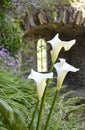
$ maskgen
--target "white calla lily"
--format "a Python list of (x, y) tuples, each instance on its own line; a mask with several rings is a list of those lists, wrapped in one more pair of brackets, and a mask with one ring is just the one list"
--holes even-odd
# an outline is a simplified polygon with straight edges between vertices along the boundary
[(32, 69), (31, 68), (31, 72), (29, 76), (28, 75), (28, 79), (32, 79), (36, 82), (37, 88), (37, 94), (39, 101), (42, 97), (46, 86), (46, 79), (48, 78), (52, 78), (53, 77), (53, 73), (47, 73), (45, 74), (37, 72)]
[(72, 66), (65, 61), (66, 60), (62, 58), (58, 59), (61, 61), (55, 64), (54, 65), (55, 68), (57, 72), (57, 85), (60, 90), (61, 87), (63, 82), (66, 75), (69, 71), (74, 72), (79, 71), (79, 69)]
[(56, 60), (60, 51), (62, 48), (63, 46), (66, 52), (67, 51), (75, 44), (76, 40), (74, 39), (75, 40), (65, 41), (61, 41), (59, 38), (59, 34), (55, 34), (57, 35), (51, 40), (47, 41), (47, 43), (50, 43), (52, 47), (51, 55), (53, 64)]

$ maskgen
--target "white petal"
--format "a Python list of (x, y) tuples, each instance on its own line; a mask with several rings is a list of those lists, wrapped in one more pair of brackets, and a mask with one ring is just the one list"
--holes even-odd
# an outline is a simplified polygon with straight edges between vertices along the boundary
[(59, 58), (60, 62), (62, 63), (66, 62), (66, 60), (62, 58)]
[(79, 68), (76, 68), (72, 66), (65, 61), (66, 60), (62, 58), (58, 59), (61, 61), (57, 63), (54, 65), (54, 66), (59, 74), (60, 72), (64, 71), (68, 71), (66, 72), (72, 71), (70, 72), (75, 72), (79, 70)]
[(67, 51), (75, 44), (76, 40), (72, 40), (70, 41), (61, 41), (63, 42), (63, 46), (65, 50), (66, 51)]
[(45, 89), (46, 83), (46, 79), (44, 79), (39, 83), (41, 84), (37, 84), (37, 94), (39, 101), (42, 97)]
[(65, 61), (66, 60), (62, 58), (58, 59), (61, 61), (55, 64), (54, 65), (54, 66), (57, 72), (57, 78), (59, 83), (57, 83), (61, 85), (62, 84), (64, 79), (66, 75), (69, 71), (74, 72), (78, 71), (79, 69), (72, 66)]
[(68, 71), (75, 72), (79, 70), (79, 68), (75, 68), (75, 67), (67, 63), (65, 59), (61, 58), (60, 59), (59, 58), (60, 62), (63, 66), (62, 65), (62, 70)]
[(76, 40), (65, 41), (61, 41), (59, 37), (59, 34), (56, 34), (54, 38), (51, 40), (47, 41), (47, 43), (50, 43), (52, 47), (51, 54), (52, 62), (54, 63), (56, 60), (58, 56), (60, 51), (61, 51), (62, 47), (64, 47), (65, 51), (67, 51), (75, 44)]
[(28, 79), (33, 79), (38, 82), (44, 78), (52, 78), (53, 74), (54, 73), (47, 73), (45, 74), (37, 72), (32, 69), (31, 68), (31, 72), (29, 76), (28, 75)]
[(63, 70), (74, 72), (78, 71), (79, 69), (72, 66), (67, 63), (64, 63), (64, 65), (62, 69)]
[(56, 47), (54, 46), (58, 46), (56, 45), (62, 41), (59, 39), (59, 34), (56, 34), (54, 38), (51, 40), (47, 41), (47, 43), (50, 43), (53, 49), (54, 48)]
[(36, 82), (40, 79), (38, 79), (40, 75), (41, 74), (37, 72), (32, 69), (31, 68), (31, 72), (29, 76), (28, 75), (28, 79), (32, 79), (36, 81)]
[(60, 51), (62, 48), (62, 44), (58, 43), (60, 44), (56, 44), (55, 48), (51, 51), (52, 62), (54, 63), (56, 60), (58, 56)]
[(28, 79), (33, 79), (36, 83), (37, 87), (37, 91), (38, 99), (40, 100), (43, 95), (45, 89), (46, 83), (46, 79), (48, 78), (52, 78), (53, 77), (53, 73), (47, 73), (45, 74), (37, 72), (32, 69), (31, 68), (31, 72), (29, 76), (28, 75)]

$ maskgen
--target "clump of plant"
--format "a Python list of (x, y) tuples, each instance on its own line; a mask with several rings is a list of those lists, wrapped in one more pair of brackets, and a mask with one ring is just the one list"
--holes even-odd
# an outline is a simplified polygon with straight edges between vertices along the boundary
[(4, 70), (5, 68), (5, 70), (9, 70), (11, 72), (18, 73), (18, 68), (19, 62), (18, 58), (11, 56), (8, 50), (3, 48), (4, 47), (0, 46), (0, 68)]
[(12, 8), (12, 2), (9, 0), (0, 0), (0, 5), (3, 10), (3, 11), (7, 11), (11, 6)]
[(2, 10), (1, 9), (0, 16), (0, 46), (2, 46), (8, 50), (12, 56), (16, 56), (15, 55), (18, 51), (20, 48), (20, 46), (22, 42), (22, 34), (20, 28), (12, 19), (7, 16), (8, 15), (3, 13), (5, 12)]
[[(22, 126), (22, 122), (24, 122), (24, 124), (26, 128), (29, 124), (31, 119), (30, 119), (32, 115), (32, 107), (35, 106), (36, 101), (35, 86), (34, 88), (35, 84), (34, 83), (29, 81), (29, 80), (21, 78), (23, 76), (20, 74), (13, 74), (6, 70), (4, 70), (0, 69), (0, 129), (4, 128), (2, 129), (12, 130), (10, 129), (15, 130), (19, 130), (19, 126)], [(17, 123), (17, 127), (16, 125), (15, 127), (13, 122), (15, 122), (15, 126)], [(20, 117), (20, 114), (22, 116)], [(18, 123), (21, 122), (21, 124)], [(21, 118), (22, 118), (23, 119), (19, 119)], [(5, 112), (6, 110), (6, 114)], [(20, 120), (24, 120), (22, 121)], [(13, 111), (10, 111), (11, 110)]]

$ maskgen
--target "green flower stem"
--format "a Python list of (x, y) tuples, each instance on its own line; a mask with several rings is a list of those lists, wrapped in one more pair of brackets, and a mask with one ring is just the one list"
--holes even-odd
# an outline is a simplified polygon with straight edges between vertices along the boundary
[(54, 64), (53, 62), (52, 65), (50, 67), (49, 72), (52, 72)]
[(47, 120), (45, 128), (45, 130), (49, 130), (48, 126), (49, 126), (50, 119), (53, 111), (54, 106), (56, 102), (56, 100), (59, 94), (59, 90), (57, 88), (55, 94), (53, 101), (49, 114)]
[(32, 120), (30, 124), (29, 130), (33, 130), (33, 126), (35, 115), (36, 114), (39, 103), (39, 99), (36, 104), (36, 105), (32, 118)]
[(40, 111), (38, 119), (37, 126), (36, 130), (40, 130), (42, 117), (42, 113), (44, 108), (44, 104), (46, 93), (48, 86), (49, 78), (47, 81), (47, 84), (43, 95), (41, 104), (40, 109)]
[(58, 117), (56, 124), (53, 129), (54, 130), (58, 130), (59, 128), (60, 122), (62, 118), (62, 113), (60, 113), (60, 115)]
[[(47, 79), (46, 87), (43, 95), (42, 100), (40, 107), (40, 111), (38, 119), (37, 126), (36, 130), (40, 130), (41, 126), (42, 116), (42, 111), (43, 113), (45, 99), (47, 90), (48, 89), (49, 79)], [(52, 72), (53, 68), (53, 64), (52, 64), (49, 71)]]

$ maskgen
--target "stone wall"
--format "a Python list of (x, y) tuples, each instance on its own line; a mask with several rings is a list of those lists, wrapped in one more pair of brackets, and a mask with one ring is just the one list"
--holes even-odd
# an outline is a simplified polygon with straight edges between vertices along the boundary
[(82, 38), (81, 38), (81, 42), (80, 43), (76, 43), (76, 45), (69, 51), (67, 55), (68, 57), (67, 58), (68, 62), (74, 66), (78, 67), (80, 69), (79, 72), (75, 73), (77, 74), (73, 73), (70, 73), (68, 77), (68, 81), (71, 86), (72, 83), (73, 86), (72, 87), (76, 89), (76, 87), (83, 88), (85, 88), (85, 44), (83, 41), (82, 43)]
[(36, 40), (31, 39), (31, 40), (27, 42), (28, 43), (24, 45), (22, 49), (21, 47), (21, 53), (20, 51), (21, 59), (21, 64), (20, 68), (22, 72), (25, 71), (24, 77), (27, 77), (33, 67), (34, 70), (36, 70), (37, 65), (37, 61), (36, 48), (36, 44), (37, 44)]
[[(31, 8), (31, 10), (26, 12), (24, 17), (23, 18), (22, 22), (23, 28), (25, 31), (25, 32), (37, 26), (49, 23), (53, 23), (54, 22), (66, 24), (71, 24), (75, 25), (75, 24), (79, 26), (85, 26), (85, 2), (83, 3), (76, 2), (78, 3), (75, 4), (74, 2), (70, 5), (61, 4), (55, 7), (54, 11), (49, 11), (48, 7), (46, 10), (46, 7), (40, 8), (41, 7), (37, 8), (35, 7)], [(53, 15), (54, 14), (56, 15)]]
[[(57, 9), (57, 16), (55, 16), (54, 20), (55, 22), (59, 22), (60, 23), (61, 22), (65, 24), (67, 24), (71, 23), (76, 24), (80, 26), (85, 26), (85, 2), (83, 3), (81, 3), (77, 2), (75, 6), (75, 3), (73, 3), (73, 4), (69, 6), (70, 5), (66, 5), (58, 6)], [(77, 5), (78, 3), (78, 7)]]

